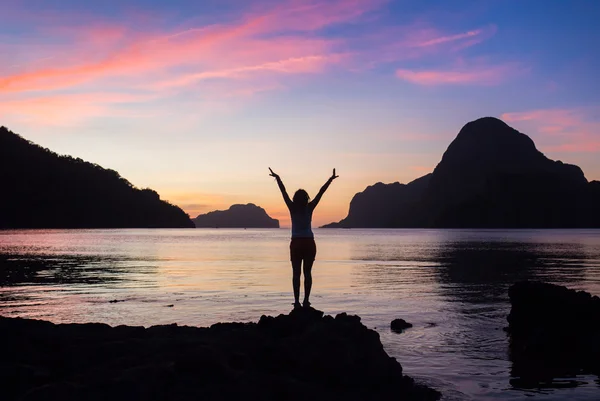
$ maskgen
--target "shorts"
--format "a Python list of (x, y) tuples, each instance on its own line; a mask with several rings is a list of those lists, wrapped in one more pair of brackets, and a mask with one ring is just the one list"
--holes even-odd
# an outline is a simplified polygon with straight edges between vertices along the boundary
[(290, 244), (290, 261), (300, 260), (309, 261), (314, 261), (316, 256), (316, 244), (313, 238), (292, 238)]

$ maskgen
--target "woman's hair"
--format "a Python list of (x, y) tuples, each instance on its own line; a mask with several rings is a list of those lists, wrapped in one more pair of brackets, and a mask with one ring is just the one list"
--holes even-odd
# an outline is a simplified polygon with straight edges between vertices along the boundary
[(307, 206), (310, 199), (310, 198), (307, 192), (303, 189), (298, 189), (295, 193), (293, 197), (293, 202), (295, 206), (298, 206), (303, 207)]

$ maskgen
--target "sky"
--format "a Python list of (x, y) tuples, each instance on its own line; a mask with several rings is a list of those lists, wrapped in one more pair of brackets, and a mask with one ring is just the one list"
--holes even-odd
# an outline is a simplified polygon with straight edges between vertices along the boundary
[(312, 220), (316, 226), (345, 218), (353, 195), (376, 182), (408, 182), (432, 171), (464, 123), (486, 116), (497, 117), (530, 136), (542, 152), (553, 159), (579, 165), (589, 180), (600, 180), (600, 24), (600, 2), (577, 0), (402, 1), (398, 0), (180, 0), (160, 1), (0, 0), (0, 124), (28, 139), (61, 154), (68, 154), (116, 170), (139, 188), (153, 187), (163, 198), (183, 208), (192, 217), (238, 203), (255, 203), (289, 227), (289, 216), (268, 167), (280, 174), (290, 194), (302, 187), (314, 196), (335, 167), (339, 175), (322, 200)]

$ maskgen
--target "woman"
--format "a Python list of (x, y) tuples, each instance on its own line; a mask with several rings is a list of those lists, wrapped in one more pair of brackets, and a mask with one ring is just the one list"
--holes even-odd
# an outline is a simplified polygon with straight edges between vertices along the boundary
[(275, 178), (283, 196), (285, 202), (290, 212), (292, 224), (292, 236), (290, 246), (290, 257), (293, 270), (293, 288), (295, 301), (293, 305), (295, 309), (301, 306), (299, 301), (300, 281), (302, 262), (304, 263), (304, 285), (305, 291), (304, 300), (302, 305), (306, 307), (310, 306), (309, 298), (312, 285), (312, 277), (311, 272), (316, 254), (316, 246), (313, 233), (311, 227), (312, 213), (323, 195), (333, 180), (338, 178), (334, 168), (332, 175), (322, 187), (314, 200), (310, 201), (308, 193), (303, 189), (297, 190), (291, 200), (280, 177), (269, 168), (271, 176)]

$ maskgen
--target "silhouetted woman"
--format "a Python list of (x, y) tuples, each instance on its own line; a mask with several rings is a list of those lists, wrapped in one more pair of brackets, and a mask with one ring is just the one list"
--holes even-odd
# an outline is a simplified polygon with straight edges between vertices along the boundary
[(295, 301), (293, 306), (296, 308), (301, 306), (299, 300), (301, 267), (303, 262), (304, 274), (304, 282), (305, 294), (303, 304), (306, 307), (310, 306), (309, 298), (312, 285), (312, 277), (311, 272), (316, 254), (316, 246), (311, 226), (312, 215), (315, 208), (323, 195), (333, 180), (338, 178), (334, 168), (332, 175), (322, 187), (316, 197), (311, 202), (307, 192), (303, 189), (297, 190), (291, 200), (280, 177), (269, 168), (271, 176), (275, 178), (283, 196), (285, 202), (290, 212), (292, 224), (292, 236), (290, 246), (290, 258), (293, 270), (293, 288)]

